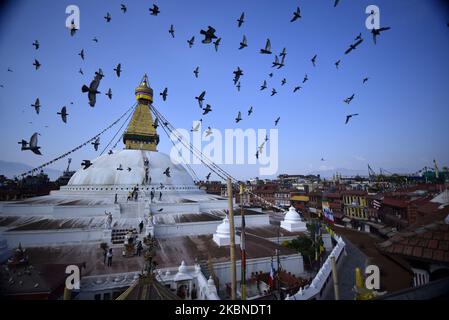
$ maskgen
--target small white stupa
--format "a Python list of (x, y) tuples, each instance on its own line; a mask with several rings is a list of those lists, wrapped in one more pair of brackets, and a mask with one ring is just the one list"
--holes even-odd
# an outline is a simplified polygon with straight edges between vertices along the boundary
[(284, 219), (281, 223), (281, 227), (286, 230), (290, 232), (302, 232), (307, 230), (306, 225), (306, 223), (304, 222), (299, 214), (293, 206), (291, 206), (288, 211), (285, 215)]
[[(213, 236), (213, 239), (216, 244), (221, 247), (222, 246), (229, 246), (230, 244), (230, 226), (228, 217), (226, 214), (226, 216), (221, 224), (217, 226), (216, 232)], [(236, 235), (235, 236), (235, 245), (240, 244), (240, 237)]]

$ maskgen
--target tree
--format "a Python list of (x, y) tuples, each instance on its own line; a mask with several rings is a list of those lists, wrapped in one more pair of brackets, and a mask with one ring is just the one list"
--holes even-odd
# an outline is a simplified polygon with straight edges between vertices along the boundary
[(312, 265), (312, 260), (314, 259), (315, 255), (315, 251), (313, 243), (313, 241), (309, 238), (305, 236), (299, 236), (299, 237), (290, 241), (287, 241), (285, 244), (286, 247), (300, 252), (304, 258), (308, 260), (310, 268)]

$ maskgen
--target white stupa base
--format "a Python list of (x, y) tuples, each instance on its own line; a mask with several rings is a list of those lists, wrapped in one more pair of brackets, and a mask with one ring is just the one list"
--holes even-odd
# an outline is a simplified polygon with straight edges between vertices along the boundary
[[(230, 237), (224, 237), (216, 233), (213, 235), (213, 239), (214, 241), (219, 247), (224, 246), (230, 246)], [(236, 235), (235, 238), (235, 244), (238, 245), (240, 244), (240, 237)]]
[(282, 221), (280, 227), (290, 232), (303, 232), (307, 230), (306, 223), (301, 221), (300, 222)]

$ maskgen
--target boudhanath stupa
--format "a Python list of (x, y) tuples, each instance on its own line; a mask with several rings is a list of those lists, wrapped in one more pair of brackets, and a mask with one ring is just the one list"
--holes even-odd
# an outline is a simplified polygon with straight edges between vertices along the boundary
[[(183, 165), (173, 163), (169, 156), (157, 150), (159, 139), (151, 110), (153, 93), (146, 74), (135, 91), (137, 103), (123, 137), (124, 149), (111, 152), (92, 160), (89, 166), (82, 165), (71, 178), (67, 185), (47, 195), (19, 201), (0, 202), (0, 257), (10, 256), (19, 245), (24, 248), (30, 262), (39, 275), (33, 282), (14, 279), (8, 285), (0, 284), (8, 294), (25, 292), (39, 294), (53, 290), (52, 285), (44, 276), (47, 269), (58, 270), (62, 274), (53, 274), (53, 279), (66, 276), (62, 267), (68, 265), (81, 265), (81, 287), (76, 293), (76, 299), (116, 299), (135, 283), (145, 268), (145, 260), (139, 255), (126, 255), (124, 245), (130, 236), (137, 242), (150, 235), (157, 240), (156, 271), (158, 281), (175, 294), (182, 290), (184, 299), (221, 299), (226, 297), (226, 286), (230, 281), (229, 234), (229, 224), (227, 215), (228, 199), (217, 195), (209, 194), (199, 188)], [(283, 269), (298, 277), (304, 273), (302, 255), (281, 245), (278, 239), (287, 240), (296, 237), (304, 228), (297, 228), (298, 221), (289, 222), (290, 231), (270, 224), (269, 214), (257, 208), (245, 208), (246, 236), (247, 274), (271, 271), (273, 256), (278, 255)], [(101, 245), (107, 245), (113, 252), (112, 266), (107, 267)], [(238, 250), (241, 221), (239, 214), (240, 209), (235, 208), (236, 246)], [(237, 254), (237, 280), (240, 281), (240, 255)]]

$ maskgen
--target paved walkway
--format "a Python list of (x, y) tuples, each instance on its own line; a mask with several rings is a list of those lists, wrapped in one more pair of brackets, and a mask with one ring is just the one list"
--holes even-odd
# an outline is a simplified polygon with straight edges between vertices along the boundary
[[(343, 256), (340, 264), (338, 265), (337, 270), (339, 286), (340, 300), (354, 300), (354, 293), (353, 289), (355, 285), (355, 268), (360, 267), (363, 271), (367, 259), (366, 255), (344, 237), (343, 237), (346, 244), (346, 256)], [(329, 300), (335, 300), (334, 289), (332, 280), (323, 294), (322, 299)]]

